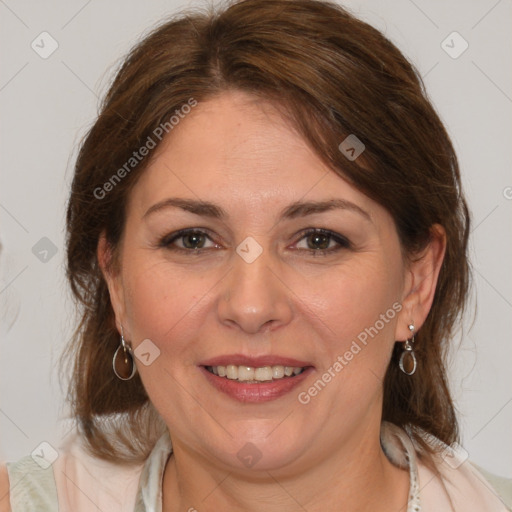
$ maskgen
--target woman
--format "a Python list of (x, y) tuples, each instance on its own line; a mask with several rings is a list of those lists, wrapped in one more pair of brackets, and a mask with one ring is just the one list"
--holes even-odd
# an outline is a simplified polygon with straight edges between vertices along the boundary
[(71, 348), (75, 362), (71, 398), (79, 430), (54, 461), (45, 453), (6, 465), (2, 484), (11, 497), (0, 502), (4, 510), (86, 510), (161, 511), (272, 510), (487, 511), (508, 510), (495, 489), (457, 447), (458, 429), (443, 362), (446, 344), (465, 306), (469, 277), (467, 254), (469, 218), (453, 147), (411, 64), (383, 35), (334, 4), (307, 0), (246, 0), (209, 14), (186, 14), (169, 21), (147, 37), (127, 56), (79, 153), (67, 213), (68, 278), (83, 315)]

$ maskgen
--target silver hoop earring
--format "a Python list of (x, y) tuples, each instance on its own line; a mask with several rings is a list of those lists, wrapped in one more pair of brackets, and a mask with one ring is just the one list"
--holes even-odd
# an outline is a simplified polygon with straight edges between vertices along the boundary
[(417, 366), (417, 362), (413, 347), (414, 341), (414, 325), (410, 324), (408, 327), (411, 332), (411, 339), (405, 341), (402, 353), (399, 360), (399, 366), (402, 372), (408, 375), (412, 375), (415, 373)]
[(126, 343), (124, 339), (123, 330), (121, 325), (121, 336), (120, 343), (113, 356), (112, 365), (114, 373), (119, 379), (124, 381), (131, 380), (134, 376), (137, 370), (137, 368), (133, 357), (131, 348)]

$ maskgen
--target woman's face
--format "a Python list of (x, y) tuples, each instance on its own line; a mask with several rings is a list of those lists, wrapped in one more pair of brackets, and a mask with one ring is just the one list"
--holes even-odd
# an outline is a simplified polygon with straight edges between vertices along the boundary
[[(109, 284), (116, 316), (136, 354), (138, 370), (151, 401), (167, 423), (175, 448), (192, 452), (221, 467), (276, 469), (291, 463), (306, 465), (348, 451), (347, 445), (359, 450), (369, 434), (378, 432), (382, 407), (382, 384), (394, 342), (407, 338), (408, 312), (401, 305), (409, 283), (396, 231), (389, 213), (326, 167), (299, 135), (287, 125), (271, 106), (241, 92), (230, 92), (198, 105), (175, 127), (131, 193), (121, 251), (121, 271)], [(287, 367), (304, 367), (305, 371), (292, 377), (282, 376)], [(211, 373), (212, 365), (217, 373), (229, 372), (227, 378)]]

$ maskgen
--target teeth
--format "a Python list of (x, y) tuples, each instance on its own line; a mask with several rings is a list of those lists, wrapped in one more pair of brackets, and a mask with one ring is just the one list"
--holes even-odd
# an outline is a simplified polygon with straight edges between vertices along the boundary
[(273, 374), (274, 375), (272, 375), (274, 379), (278, 379), (284, 377), (285, 373), (284, 368), (283, 366), (273, 366), (272, 368)]
[(254, 371), (254, 380), (261, 381), (271, 381), (273, 377), (272, 367), (268, 366), (257, 368)]
[(305, 369), (301, 367), (291, 367), (278, 365), (272, 366), (257, 367), (257, 368), (245, 366), (228, 365), (226, 366), (208, 366), (207, 369), (212, 373), (221, 377), (226, 377), (232, 380), (237, 380), (243, 382), (255, 383), (275, 380), (300, 374)]
[(238, 367), (233, 365), (228, 365), (226, 368), (226, 374), (227, 378), (234, 380), (238, 379)]
[(255, 369), (251, 367), (239, 366), (238, 369), (238, 374), (237, 376), (238, 380), (243, 380), (245, 381), (250, 380), (254, 380), (255, 373)]

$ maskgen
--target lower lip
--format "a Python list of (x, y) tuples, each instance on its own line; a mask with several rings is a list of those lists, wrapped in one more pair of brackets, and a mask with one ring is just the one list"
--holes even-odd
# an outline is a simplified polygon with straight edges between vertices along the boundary
[(314, 367), (308, 367), (301, 373), (295, 376), (267, 382), (249, 384), (226, 378), (227, 377), (220, 377), (208, 371), (205, 367), (201, 366), (200, 368), (208, 380), (214, 387), (220, 391), (241, 402), (248, 403), (259, 403), (274, 400), (283, 396), (290, 392), (301, 383), (314, 371)]

